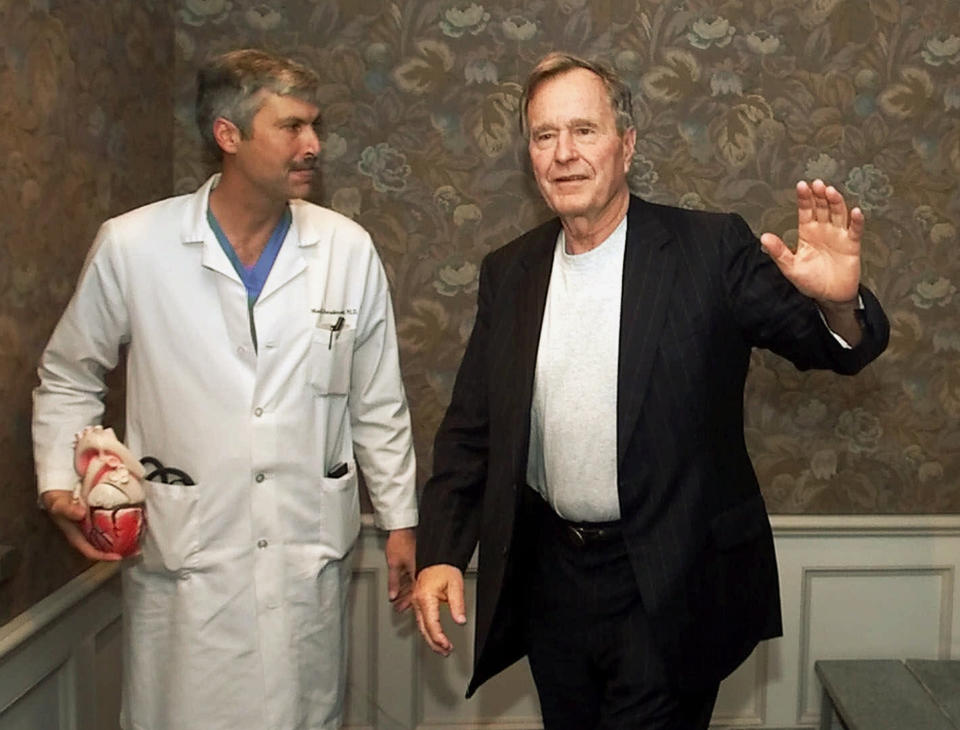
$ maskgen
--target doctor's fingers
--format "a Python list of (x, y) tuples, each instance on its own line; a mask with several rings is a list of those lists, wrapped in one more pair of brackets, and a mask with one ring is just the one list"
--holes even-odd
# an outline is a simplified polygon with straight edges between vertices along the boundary
[(53, 518), (60, 517), (72, 522), (81, 522), (87, 513), (85, 506), (73, 498), (73, 492), (65, 490), (54, 490), (42, 493), (41, 498), (44, 507)]
[(91, 560), (100, 561), (118, 561), (122, 559), (119, 554), (103, 552), (92, 546), (87, 540), (76, 523), (68, 518), (57, 515), (51, 513), (51, 517), (64, 534), (67, 540), (73, 547), (87, 558)]
[(394, 568), (388, 568), (388, 596), (396, 612), (401, 613), (409, 609), (412, 604), (413, 586), (413, 581), (411, 573), (405, 566)]
[(73, 499), (73, 493), (65, 490), (52, 490), (44, 493), (41, 497), (42, 502), (50, 517), (63, 533), (71, 546), (90, 560), (107, 561), (116, 561), (121, 559), (120, 555), (101, 551), (97, 549), (87, 541), (78, 524), (82, 521), (87, 514), (87, 510), (84, 505)]

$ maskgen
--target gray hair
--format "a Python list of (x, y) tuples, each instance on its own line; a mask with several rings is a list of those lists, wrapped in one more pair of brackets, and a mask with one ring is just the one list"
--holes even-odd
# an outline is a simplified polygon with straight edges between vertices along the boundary
[(632, 95), (629, 86), (618, 76), (614, 70), (602, 63), (586, 60), (568, 53), (554, 52), (543, 57), (531, 71), (526, 82), (520, 99), (519, 118), (520, 130), (525, 137), (529, 137), (529, 130), (527, 114), (529, 103), (538, 86), (545, 81), (573, 70), (582, 68), (596, 74), (604, 84), (614, 113), (617, 131), (621, 135), (635, 125), (632, 113)]
[(196, 120), (205, 148), (218, 159), (222, 159), (222, 151), (213, 135), (213, 122), (221, 117), (235, 124), (243, 137), (249, 137), (253, 119), (264, 102), (263, 90), (283, 96), (292, 96), (318, 106), (320, 81), (315, 72), (300, 63), (256, 49), (239, 49), (219, 55), (206, 62), (199, 70), (197, 76)]

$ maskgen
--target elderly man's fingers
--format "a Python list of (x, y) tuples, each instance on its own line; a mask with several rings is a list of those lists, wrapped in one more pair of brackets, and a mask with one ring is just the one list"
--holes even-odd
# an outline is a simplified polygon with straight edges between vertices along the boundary
[(440, 623), (439, 610), (439, 600), (434, 596), (425, 596), (417, 604), (417, 617), (420, 630), (429, 647), (435, 652), (447, 657), (453, 649), (453, 644), (445, 634)]

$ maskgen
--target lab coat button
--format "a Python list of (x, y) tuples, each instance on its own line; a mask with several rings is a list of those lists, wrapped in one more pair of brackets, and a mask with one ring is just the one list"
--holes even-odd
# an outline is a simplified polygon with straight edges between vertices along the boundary
[(259, 473), (255, 475), (255, 480), (258, 484), (259, 483), (263, 482), (265, 480), (265, 476), (263, 473)]
[(266, 548), (268, 545), (268, 541), (264, 539), (260, 539), (257, 543), (257, 547), (261, 549)]
[(263, 413), (263, 409), (259, 407), (257, 408), (256, 408), (254, 412), (255, 416), (260, 417)]

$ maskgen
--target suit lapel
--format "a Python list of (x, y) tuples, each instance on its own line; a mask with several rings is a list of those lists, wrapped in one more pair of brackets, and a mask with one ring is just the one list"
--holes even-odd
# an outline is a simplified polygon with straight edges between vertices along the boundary
[(543, 234), (534, 240), (519, 261), (521, 272), (518, 283), (516, 326), (511, 343), (515, 353), (513, 358), (508, 357), (507, 361), (513, 360), (515, 367), (511, 372), (503, 372), (502, 376), (515, 381), (512, 426), (512, 432), (523, 437), (510, 441), (518, 446), (514, 463), (517, 479), (522, 481), (526, 476), (526, 461), (529, 444), (529, 426), (536, 362), (555, 245), (560, 229), (559, 219), (555, 225), (546, 226)]
[(618, 467), (621, 466), (647, 391), (650, 374), (667, 311), (668, 302), (676, 274), (677, 257), (671, 253), (669, 232), (649, 210), (643, 210), (648, 204), (637, 198), (631, 197), (628, 220), (623, 274), (618, 372), (617, 421)]

